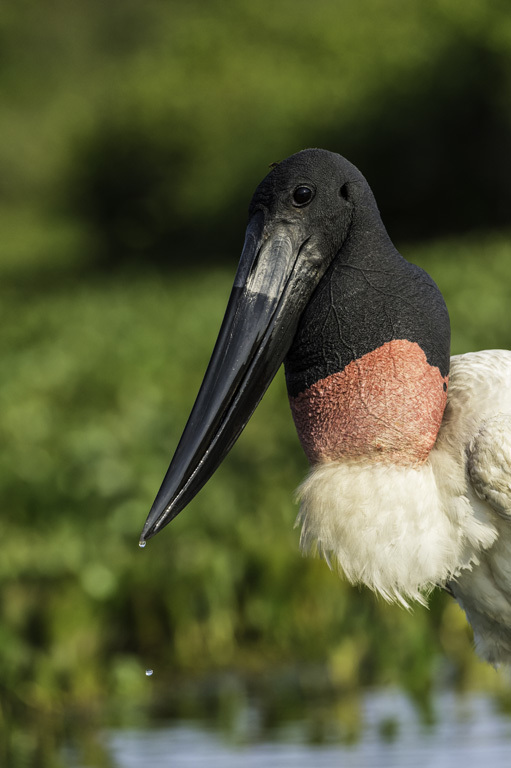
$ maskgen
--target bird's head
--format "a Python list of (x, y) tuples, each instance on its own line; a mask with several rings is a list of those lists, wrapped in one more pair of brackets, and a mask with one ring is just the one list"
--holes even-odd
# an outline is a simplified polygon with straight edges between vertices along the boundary
[[(145, 525), (141, 542), (153, 536), (182, 510), (215, 471), (244, 428), (282, 362), (286, 360), (286, 375), (291, 401), (319, 381), (339, 371), (368, 352), (395, 338), (418, 343), (432, 365), (448, 367), (448, 331), (445, 345), (445, 306), (432, 279), (400, 257), (384, 229), (371, 189), (360, 172), (342, 156), (323, 150), (309, 149), (292, 156), (275, 166), (257, 188), (250, 205), (245, 241), (228, 306), (206, 374), (181, 439)], [(431, 299), (443, 318), (428, 351), (428, 318), (418, 323), (407, 316), (420, 314)], [(396, 276), (403, 295), (393, 298), (386, 288)], [(372, 297), (367, 295), (367, 280), (385, 306), (371, 307)], [(299, 419), (296, 423), (303, 443), (304, 421)], [(405, 322), (398, 321), (404, 308)]]
[(263, 241), (270, 240), (274, 241), (283, 236), (294, 246), (297, 259), (295, 277), (301, 274), (322, 275), (343, 244), (351, 224), (354, 207), (364, 200), (367, 205), (376, 208), (374, 198), (366, 181), (355, 167), (341, 156), (324, 150), (314, 149), (298, 153), (277, 164), (256, 189), (249, 207), (249, 219), (257, 218), (263, 222)]

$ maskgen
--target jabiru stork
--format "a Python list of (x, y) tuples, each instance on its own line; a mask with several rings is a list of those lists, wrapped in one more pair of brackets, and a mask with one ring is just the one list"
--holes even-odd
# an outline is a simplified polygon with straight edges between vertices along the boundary
[(473, 628), (478, 654), (493, 664), (511, 661), (511, 351), (483, 351), (450, 357), (450, 328), (448, 312), (438, 286), (425, 271), (403, 259), (384, 228), (372, 191), (362, 174), (342, 156), (318, 148), (301, 151), (276, 165), (257, 188), (251, 202), (244, 246), (226, 312), (206, 374), (183, 434), (143, 529), (141, 545), (168, 524), (190, 501), (218, 467), (242, 431), (283, 361), (293, 420), (312, 470), (299, 490), (302, 549), (318, 551), (329, 563), (336, 563), (352, 583), (364, 584), (390, 601), (423, 603), (436, 585), (447, 589), (464, 609)]

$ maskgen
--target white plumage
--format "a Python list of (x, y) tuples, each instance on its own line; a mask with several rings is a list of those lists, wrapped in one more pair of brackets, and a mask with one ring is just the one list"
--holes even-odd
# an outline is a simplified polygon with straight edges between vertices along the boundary
[(434, 586), (448, 585), (473, 626), (478, 653), (491, 663), (511, 662), (511, 351), (495, 350), (452, 356), (448, 401), (436, 443), (425, 463), (416, 467), (376, 464), (369, 461), (344, 461), (322, 464), (313, 469), (299, 491), (301, 506), (298, 520), (302, 525), (301, 545), (304, 550), (316, 550), (341, 568), (352, 583), (363, 583), (387, 599), (408, 605), (410, 599), (423, 603)]

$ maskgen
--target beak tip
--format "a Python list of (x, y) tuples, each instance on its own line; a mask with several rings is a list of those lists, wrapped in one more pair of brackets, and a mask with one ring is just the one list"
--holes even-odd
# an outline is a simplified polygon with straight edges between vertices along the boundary
[(161, 527), (161, 518), (159, 515), (155, 515), (151, 510), (147, 518), (140, 536), (139, 545), (143, 549), (146, 545), (148, 540), (154, 537)]
[(148, 515), (140, 536), (139, 545), (141, 548), (145, 547), (147, 541), (155, 536), (178, 514), (179, 510), (169, 504), (165, 506), (158, 502), (158, 497), (154, 503)]

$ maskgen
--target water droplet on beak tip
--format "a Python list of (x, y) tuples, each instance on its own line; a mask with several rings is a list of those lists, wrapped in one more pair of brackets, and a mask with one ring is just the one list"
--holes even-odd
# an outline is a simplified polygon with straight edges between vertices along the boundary
[(139, 547), (141, 548), (145, 548), (147, 543), (145, 540), (141, 539), (140, 539), (139, 543)]
[(146, 669), (145, 674), (148, 677), (153, 675), (153, 669)]

